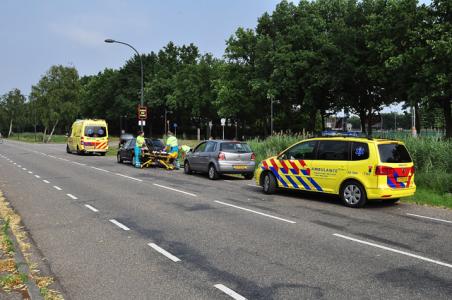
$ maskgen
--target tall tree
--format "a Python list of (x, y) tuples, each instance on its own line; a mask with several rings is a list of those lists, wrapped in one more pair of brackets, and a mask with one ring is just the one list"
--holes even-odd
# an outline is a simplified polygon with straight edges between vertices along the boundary
[(5, 115), (8, 121), (9, 125), (8, 133), (8, 137), (10, 136), (13, 130), (14, 121), (18, 123), (24, 119), (25, 109), (25, 96), (20, 93), (22, 92), (18, 89), (14, 89), (9, 92), (1, 97), (0, 102), (0, 106), (2, 106)]

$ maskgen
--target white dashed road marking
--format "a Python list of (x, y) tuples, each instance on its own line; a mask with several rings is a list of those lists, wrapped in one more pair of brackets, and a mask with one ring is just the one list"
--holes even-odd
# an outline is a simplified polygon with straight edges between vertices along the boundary
[(49, 184), (50, 182), (46, 180), (43, 180), (43, 182)]
[(75, 200), (79, 199), (75, 196), (71, 194), (66, 194), (67, 196)]
[(246, 211), (250, 212), (264, 216), (275, 219), (293, 224), (294, 224), (297, 222), (286, 219), (278, 217), (260, 212), (246, 208), (238, 206), (223, 202), (215, 200), (214, 202), (224, 205), (240, 209)]
[(28, 171), (29, 174), (33, 174), (33, 172), (32, 171)]
[(94, 207), (88, 204), (85, 204), (85, 208), (86, 207), (92, 211), (95, 212), (99, 212), (97, 211), (99, 210)]
[(197, 197), (197, 195), (195, 194), (183, 191), (173, 188), (157, 184), (154, 183), (155, 187), (156, 186), (170, 190), (181, 193), (194, 197)]
[(115, 175), (116, 175), (126, 178), (141, 182), (143, 181), (143, 180), (136, 178), (125, 175), (119, 173), (115, 173)]
[(104, 172), (110, 173), (110, 171), (103, 169), (92, 166), (90, 167), (93, 169), (94, 169)]
[(400, 254), (415, 258), (436, 264), (450, 268), (452, 268), (452, 264), (450, 264), (443, 262), (418, 255), (403, 251), (392, 248), (377, 244), (357, 239), (343, 235), (335, 233), (334, 236), (353, 241), (359, 243), (389, 251)]
[(123, 224), (119, 222), (114, 219), (110, 219), (109, 221), (122, 229), (126, 231), (128, 231), (131, 229), (129, 228)]
[(38, 175), (34, 175), (35, 177), (39, 179), (41, 177)]
[(149, 243), (148, 245), (155, 250), (168, 258), (174, 262), (179, 262), (180, 260), (180, 259), (170, 253), (157, 245), (153, 243)]
[(452, 221), (448, 221), (448, 220), (441, 219), (425, 216), (415, 214), (407, 213), (406, 213), (407, 215), (416, 217), (421, 218), (432, 220), (439, 221), (439, 222), (452, 223)]
[(213, 286), (220, 290), (224, 293), (228, 295), (234, 299), (239, 300), (245, 300), (247, 299), (234, 291), (227, 287), (222, 284), (217, 284)]
[(73, 161), (73, 163), (78, 165), (85, 166), (86, 166), (86, 164)]
[(27, 169), (26, 168), (22, 168), (22, 170), (26, 171)]
[(55, 189), (61, 191), (62, 189), (61, 188), (57, 186), (53, 186)]

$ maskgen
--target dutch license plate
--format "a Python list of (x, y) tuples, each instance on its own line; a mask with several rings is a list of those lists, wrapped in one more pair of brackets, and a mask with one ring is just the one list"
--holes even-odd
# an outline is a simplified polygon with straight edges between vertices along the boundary
[(408, 178), (409, 177), (398, 177), (397, 180), (397, 182), (404, 182), (402, 183), (407, 182)]
[(246, 166), (242, 165), (236, 165), (232, 167), (235, 169), (240, 170), (246, 169)]

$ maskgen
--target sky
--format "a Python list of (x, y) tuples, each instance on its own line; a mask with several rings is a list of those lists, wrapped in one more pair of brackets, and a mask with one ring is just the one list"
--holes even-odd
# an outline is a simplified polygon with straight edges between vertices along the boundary
[[(279, 0), (168, 0), (164, 1), (152, 0), (91, 0), (68, 1), (46, 0), (37, 1), (17, 0), (0, 0), (0, 96), (15, 88), (19, 88), (25, 96), (30, 93), (31, 85), (36, 84), (44, 73), (53, 65), (59, 64), (76, 67), (80, 75), (96, 74), (106, 68), (120, 68), (133, 54), (131, 48), (118, 44), (105, 44), (104, 39), (109, 38), (129, 43), (142, 53), (157, 52), (171, 40), (178, 45), (193, 43), (198, 46), (202, 53), (209, 52), (218, 57), (223, 55), (226, 41), (238, 27), (255, 28), (258, 19), (265, 11), (272, 12)], [(425, 3), (430, 0), (420, 0)]]

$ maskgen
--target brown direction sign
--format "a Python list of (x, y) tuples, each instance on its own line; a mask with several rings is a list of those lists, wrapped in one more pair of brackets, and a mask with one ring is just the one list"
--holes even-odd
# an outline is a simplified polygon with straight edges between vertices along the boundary
[(147, 118), (147, 107), (145, 106), (138, 105), (137, 114), (139, 120), (146, 120)]

